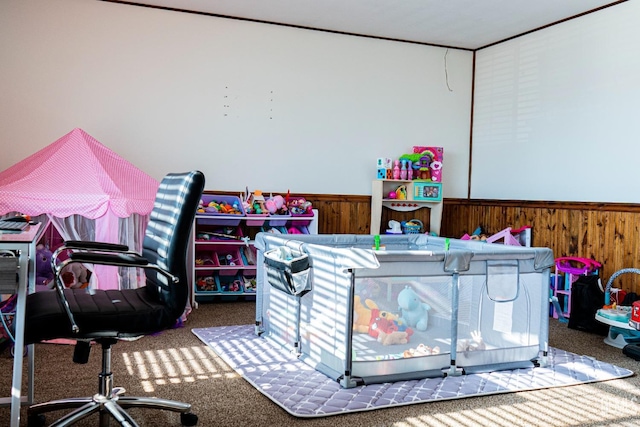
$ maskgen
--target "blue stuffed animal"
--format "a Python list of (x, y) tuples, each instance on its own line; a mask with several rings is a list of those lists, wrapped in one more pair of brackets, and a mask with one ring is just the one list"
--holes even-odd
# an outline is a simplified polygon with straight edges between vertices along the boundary
[(410, 286), (406, 286), (398, 295), (397, 299), (401, 315), (400, 319), (409, 326), (419, 331), (425, 331), (428, 326), (428, 312), (431, 308), (429, 305), (421, 301), (419, 297), (416, 293)]

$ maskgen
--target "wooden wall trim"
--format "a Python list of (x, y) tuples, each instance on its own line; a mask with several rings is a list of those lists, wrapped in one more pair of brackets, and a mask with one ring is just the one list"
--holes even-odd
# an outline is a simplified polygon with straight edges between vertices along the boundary
[(474, 199), (452, 198), (446, 198), (444, 201), (446, 205), (493, 206), (515, 207), (515, 206), (531, 208), (569, 209), (585, 209), (603, 211), (628, 212), (640, 212), (640, 204), (628, 203), (581, 202), (553, 201), (537, 201), (515, 200), (489, 199)]
[[(540, 201), (446, 198), (443, 204), (443, 213), (440, 236), (458, 238), (481, 227), (487, 235), (494, 234), (508, 227), (517, 228), (531, 225), (533, 246), (551, 248), (555, 257), (568, 256), (592, 258), (604, 264), (600, 275), (604, 285), (615, 272), (624, 268), (640, 268), (640, 204)], [(318, 231), (322, 234), (368, 234), (370, 229), (371, 211), (371, 195), (296, 194), (310, 200), (318, 212)], [(424, 225), (424, 231), (429, 231), (429, 208), (424, 208), (411, 212), (398, 212), (383, 208), (381, 223), (384, 231), (390, 219), (401, 221), (418, 218)], [(617, 278), (614, 286), (632, 292), (640, 293), (640, 275), (628, 274)], [(240, 192), (205, 191), (209, 193), (239, 195)], [(272, 192), (283, 195), (287, 192)]]

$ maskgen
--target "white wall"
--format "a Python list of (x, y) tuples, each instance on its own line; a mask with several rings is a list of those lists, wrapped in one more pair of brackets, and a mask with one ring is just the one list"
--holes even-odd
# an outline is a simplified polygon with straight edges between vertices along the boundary
[(630, 1), (477, 52), (476, 71), (471, 190), (472, 198), (640, 203), (640, 132), (638, 106), (640, 95), (640, 24), (640, 1)]
[(1, 171), (79, 126), (111, 149), (159, 180), (166, 172), (196, 169), (206, 172), (208, 189), (229, 190), (255, 189), (330, 194), (370, 194), (377, 157), (397, 157), (416, 145), (445, 146), (444, 197), (467, 197), (472, 69), (472, 54), (468, 52), (348, 36), (95, 1), (77, 0), (3, 0), (0, 4), (0, 144)]

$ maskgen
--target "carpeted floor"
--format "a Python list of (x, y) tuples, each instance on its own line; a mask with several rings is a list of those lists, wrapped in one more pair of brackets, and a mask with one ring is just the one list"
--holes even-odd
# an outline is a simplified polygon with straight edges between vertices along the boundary
[[(125, 387), (129, 395), (157, 396), (191, 402), (200, 419), (199, 426), (268, 426), (281, 425), (373, 427), (380, 426), (414, 427), (427, 426), (465, 427), (480, 426), (640, 426), (640, 377), (636, 375), (627, 378), (589, 384), (404, 406), (323, 418), (301, 419), (289, 414), (254, 388), (190, 331), (194, 328), (253, 324), (255, 306), (253, 302), (238, 301), (202, 304), (190, 314), (185, 327), (135, 341), (118, 343), (114, 348), (112, 368), (116, 385)], [(72, 364), (73, 347), (68, 345), (38, 344), (35, 348), (36, 367), (35, 398), (37, 402), (63, 397), (92, 395), (97, 391), (98, 375), (101, 365), (100, 352), (93, 349), (88, 365)], [(566, 325), (550, 318), (550, 345), (580, 355), (586, 355), (634, 371), (640, 370), (640, 363), (623, 355), (621, 350), (604, 344), (603, 337), (567, 329)], [(179, 426), (179, 416), (172, 413), (138, 409), (130, 411), (142, 426)], [(7, 397), (10, 391), (12, 358), (6, 348), (0, 355), (0, 394)], [(10, 408), (0, 408), (0, 425), (8, 426)], [(79, 424), (83, 426), (97, 426), (95, 418)], [(23, 420), (27, 412), (23, 409)]]

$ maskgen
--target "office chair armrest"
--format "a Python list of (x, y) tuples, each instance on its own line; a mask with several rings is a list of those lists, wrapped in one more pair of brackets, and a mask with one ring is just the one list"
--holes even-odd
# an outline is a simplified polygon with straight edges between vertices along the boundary
[[(73, 262), (78, 262), (92, 264), (108, 265), (130, 267), (147, 267), (149, 263), (147, 259), (137, 254), (131, 253), (123, 253), (119, 252), (115, 253), (95, 252), (82, 251), (80, 252), (71, 252), (69, 255), (69, 260)], [(58, 267), (62, 266), (60, 269), (64, 268), (63, 264), (67, 266), (70, 262), (63, 261)]]
[(112, 251), (117, 252), (125, 252), (129, 251), (128, 246), (120, 244), (90, 241), (82, 241), (70, 240), (64, 242), (62, 247), (66, 249), (88, 250)]
[[(147, 259), (136, 253), (129, 251), (127, 246), (96, 242), (74, 242), (70, 245), (66, 245), (65, 250), (69, 250), (69, 257), (65, 260), (59, 263), (52, 260), (52, 264), (54, 268), (54, 281), (58, 294), (71, 324), (73, 333), (79, 333), (79, 328), (72, 313), (67, 299), (64, 294), (64, 284), (61, 276), (63, 268), (72, 263), (82, 263), (89, 264), (151, 269), (157, 271), (175, 283), (179, 283), (179, 278), (168, 271), (155, 264), (151, 264)], [(93, 247), (95, 251), (89, 250), (89, 247)], [(124, 252), (120, 250), (124, 248)]]

